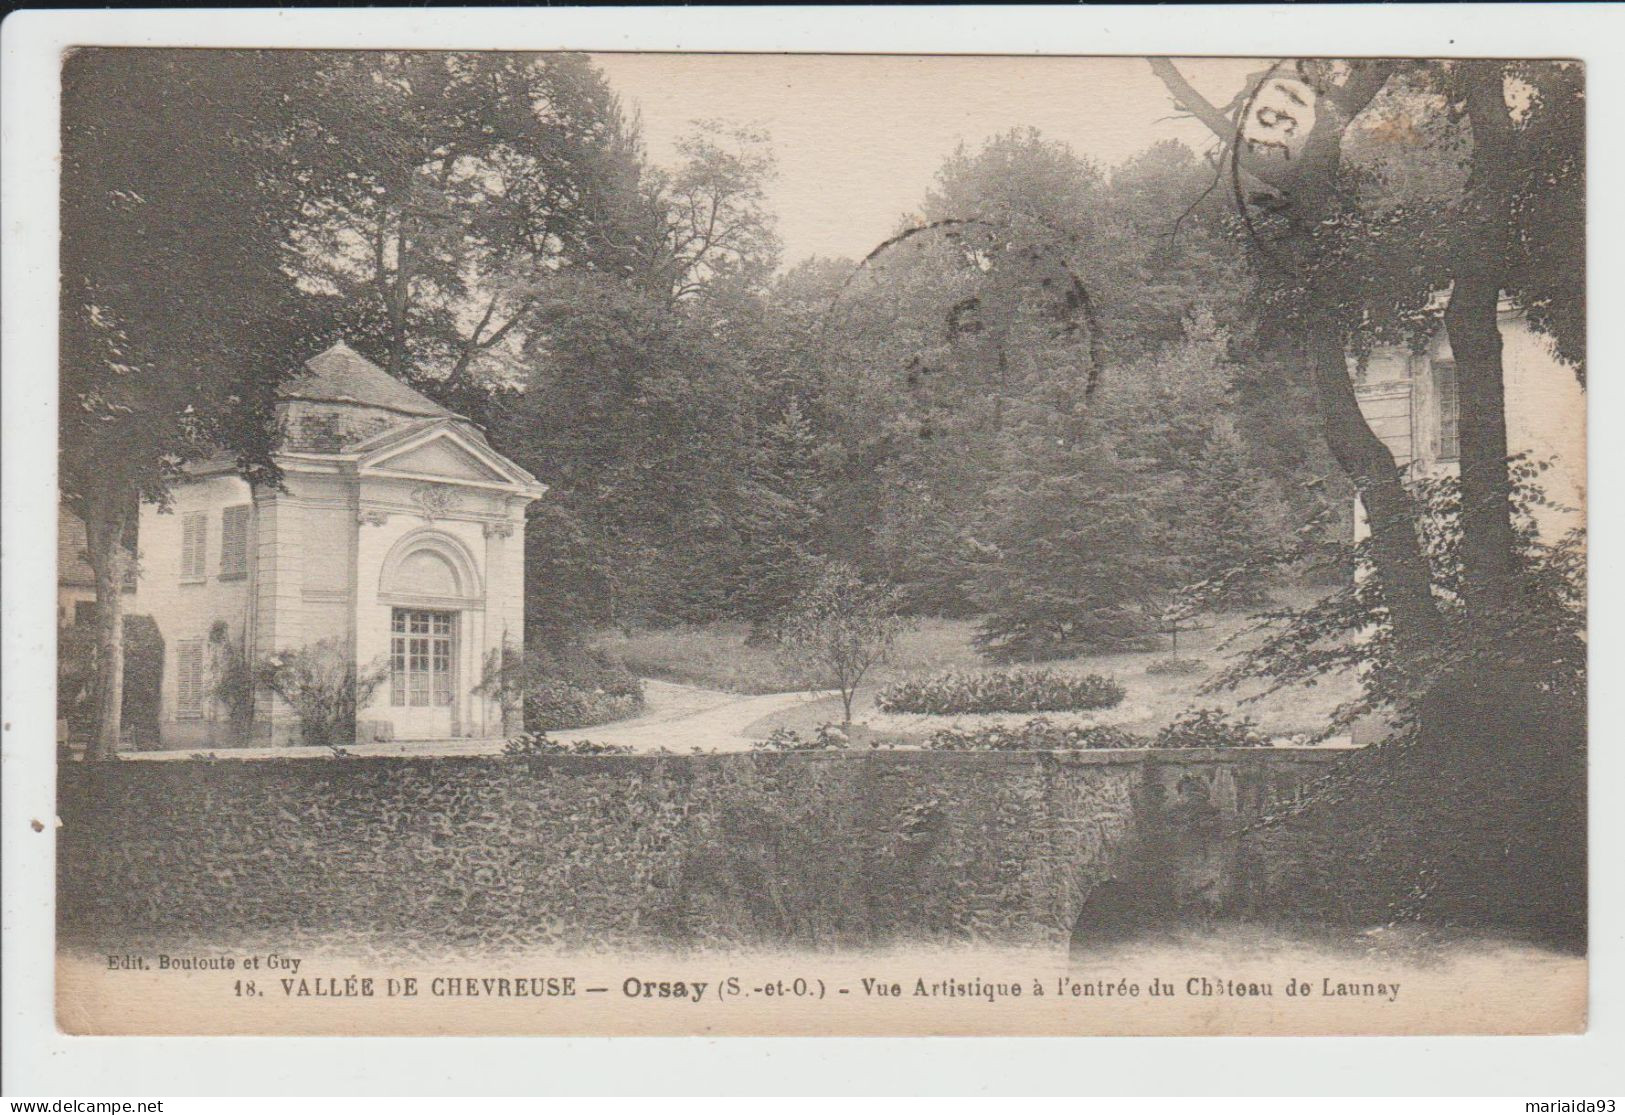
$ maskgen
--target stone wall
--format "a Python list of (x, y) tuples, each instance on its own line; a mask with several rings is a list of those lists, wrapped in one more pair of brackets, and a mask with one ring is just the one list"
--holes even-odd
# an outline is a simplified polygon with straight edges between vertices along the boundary
[(443, 945), (879, 944), (898, 939), (1054, 943), (1118, 925), (1128, 916), (1155, 920), (1232, 903), (1249, 887), (1249, 866), (1236, 860), (1234, 829), (1325, 771), (1335, 752), (1261, 750), (1040, 753), (851, 752), (683, 756), (364, 758), (127, 762), (62, 767), (58, 829), (59, 919), (66, 939), (98, 943), (106, 932), (224, 938), (236, 934), (363, 933), (394, 941)]

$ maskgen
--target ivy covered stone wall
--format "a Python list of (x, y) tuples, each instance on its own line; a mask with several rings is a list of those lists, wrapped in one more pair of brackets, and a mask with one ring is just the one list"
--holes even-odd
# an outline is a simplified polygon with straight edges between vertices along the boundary
[(359, 934), (424, 947), (745, 944), (864, 946), (904, 940), (1058, 943), (1136, 918), (1153, 921), (1240, 903), (1269, 865), (1237, 857), (1234, 830), (1325, 772), (1332, 752), (1250, 750), (1046, 753), (847, 752), (681, 756), (394, 758), (132, 761), (61, 768), (58, 834), (59, 918), (65, 940), (101, 948), (104, 931), (204, 939), (251, 935)]

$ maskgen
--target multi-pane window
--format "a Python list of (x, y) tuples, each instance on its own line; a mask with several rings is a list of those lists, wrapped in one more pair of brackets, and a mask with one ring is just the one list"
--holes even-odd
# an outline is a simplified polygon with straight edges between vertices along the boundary
[(452, 704), (453, 616), (448, 612), (398, 608), (393, 610), (391, 658), (391, 704), (395, 706), (443, 706)]
[(223, 579), (241, 578), (246, 576), (248, 564), (248, 544), (251, 515), (251, 505), (238, 505), (224, 508), (222, 515), (222, 529), (219, 576)]
[(204, 642), (200, 638), (177, 641), (176, 647), (177, 719), (197, 719), (203, 717), (205, 700), (204, 655)]
[(1455, 362), (1445, 361), (1434, 364), (1435, 389), (1440, 423), (1440, 439), (1439, 456), (1442, 461), (1458, 461), (1460, 453), (1459, 408), (1459, 393)]
[(184, 581), (200, 581), (206, 579), (206, 566), (208, 515), (204, 511), (184, 514), (182, 525), (183, 529), (180, 577)]

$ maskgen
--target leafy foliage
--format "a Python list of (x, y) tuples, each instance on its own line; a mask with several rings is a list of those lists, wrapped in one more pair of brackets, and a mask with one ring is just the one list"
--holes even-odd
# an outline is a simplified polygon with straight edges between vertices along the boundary
[(1113, 725), (1090, 725), (1058, 724), (1045, 717), (1036, 717), (1014, 727), (996, 724), (969, 729), (954, 727), (940, 729), (929, 736), (925, 745), (927, 749), (961, 751), (1053, 751), (1145, 748), (1152, 745), (1145, 737)]
[[(555, 487), (528, 533), (527, 590), (530, 614), (556, 634), (581, 635), (569, 621), (607, 622), (708, 620), (721, 613), (740, 585), (743, 479), (750, 471), (755, 447), (737, 419), (748, 409), (747, 385), (739, 368), (687, 310), (674, 310), (663, 297), (597, 275), (556, 277), (553, 297), (539, 310), (536, 330), (527, 342), (527, 387), (495, 418), (493, 442)], [(537, 630), (528, 642), (549, 635)]]
[(1233, 748), (1270, 746), (1270, 740), (1250, 718), (1233, 719), (1217, 708), (1199, 708), (1182, 713), (1158, 733), (1150, 745), (1159, 748)]
[(287, 702), (298, 715), (304, 745), (338, 747), (355, 742), (358, 710), (369, 705), (376, 691), (388, 677), (388, 666), (378, 663), (359, 667), (344, 641), (332, 637), (295, 650), (286, 650), (262, 659), (256, 666), (257, 681)]
[[(121, 727), (127, 738), (139, 746), (155, 746), (158, 739), (165, 642), (151, 615), (126, 615), (121, 618), (123, 630), (122, 651), (124, 676)], [(57, 716), (67, 721), (70, 736), (78, 740), (95, 738), (99, 713), (95, 699), (98, 647), (96, 624), (80, 623), (58, 629), (57, 678)]]
[(730, 126), (715, 120), (702, 120), (676, 144), (682, 162), (674, 171), (652, 169), (645, 173), (642, 188), (660, 228), (657, 257), (648, 262), (652, 280), (675, 301), (702, 295), (720, 286), (760, 286), (778, 262), (779, 246), (765, 202), (765, 187), (776, 171), (768, 135), (760, 131)]
[(1141, 468), (1101, 445), (1065, 444), (1034, 447), (1032, 456), (995, 493), (992, 543), (998, 556), (979, 577), (978, 594), (988, 609), (976, 645), (996, 661), (1031, 661), (1066, 657), (1082, 652), (1105, 652), (1149, 648), (1155, 641), (1149, 606), (1171, 579), (1152, 547), (1156, 520), (1143, 495), (1148, 484)]
[(57, 634), (56, 712), (59, 719), (66, 720), (71, 735), (76, 736), (94, 734), (84, 729), (95, 719), (94, 689), (96, 680), (97, 638), (95, 628), (88, 624), (75, 624), (59, 628)]
[(481, 683), (474, 691), (496, 700), (503, 710), (504, 726), (513, 729), (522, 724), (527, 732), (533, 733), (585, 727), (638, 715), (644, 707), (643, 683), (615, 658), (592, 648), (570, 643), (528, 647), (521, 656), (511, 645), (487, 654)]
[[(121, 588), (140, 503), (164, 504), (186, 465), (216, 454), (226, 455), (253, 481), (276, 483), (274, 405), (278, 385), (297, 364), (292, 354), (314, 351), (312, 318), (280, 264), (282, 236), (297, 211), (286, 163), (286, 106), (305, 85), (310, 54), (297, 51), (94, 49), (73, 49), (64, 60), (61, 206), (59, 488), (62, 502), (86, 525), (89, 563), (96, 572), (102, 646), (112, 648), (120, 636)], [(122, 654), (112, 653), (101, 661), (96, 700), (110, 705), (121, 684)], [(118, 708), (102, 713), (92, 755), (108, 759), (118, 745)]]
[(255, 674), (252, 656), (241, 637), (233, 638), (225, 621), (217, 621), (208, 632), (211, 655), (211, 697), (226, 710), (227, 725), (231, 742), (245, 744), (250, 738), (255, 709)]
[(743, 616), (759, 623), (770, 622), (793, 606), (796, 598), (806, 588), (823, 513), (824, 484), (819, 474), (817, 433), (793, 396), (781, 414), (763, 429), (748, 482), (741, 541), (744, 550), (743, 587), (737, 603)]
[(165, 642), (154, 618), (147, 615), (124, 616), (123, 658), (125, 673), (121, 724), (132, 740), (139, 745), (156, 746), (158, 741)]
[(870, 670), (888, 657), (904, 622), (898, 614), (898, 597), (894, 590), (869, 583), (849, 564), (824, 560), (818, 562), (809, 588), (780, 625), (779, 639), (786, 653), (806, 667), (810, 675), (838, 690), (843, 705), (844, 723), (850, 723), (854, 693)]
[(1064, 711), (1116, 707), (1127, 692), (1112, 679), (1096, 674), (1077, 676), (1036, 669), (1015, 669), (971, 673), (953, 672), (892, 683), (880, 692), (876, 701), (882, 710), (889, 712), (953, 715), (983, 713)]
[[(654, 626), (748, 617), (762, 639), (809, 579), (817, 557), (839, 555), (873, 581), (897, 586), (905, 612), (959, 616), (1006, 612), (986, 634), (989, 653), (1012, 660), (1155, 641), (1153, 616), (1170, 590), (1281, 528), (1282, 479), (1317, 467), (1246, 324), (1220, 331), (1214, 318), (1234, 312), (1244, 285), (1239, 250), (1225, 240), (1222, 205), (1175, 222), (1165, 205), (1203, 171), (1188, 149), (1162, 148), (1108, 179), (1084, 160), (1035, 134), (1015, 133), (949, 159), (916, 225), (857, 269), (842, 261), (808, 261), (769, 283), (756, 265), (639, 264), (650, 276), (675, 267), (696, 281), (628, 281), (599, 267), (559, 266), (515, 337), (514, 388), (458, 404), (488, 416), (493, 443), (553, 485), (526, 532), (530, 642), (612, 624)], [(728, 136), (714, 128), (689, 150), (682, 170), (644, 172), (648, 204), (760, 224), (747, 241), (767, 244), (759, 186), (771, 172), (757, 137)], [(1051, 573), (1048, 535), (1070, 514), (1078, 536)], [(1200, 504), (1169, 512), (1175, 493), (1200, 493)]]
[(96, 510), (124, 499), (162, 502), (183, 465), (224, 448), (260, 476), (273, 477), (271, 416), (277, 385), (295, 366), (308, 323), (290, 279), (280, 270), (282, 233), (296, 208), (281, 144), (282, 101), (307, 78), (308, 59), (293, 51), (75, 50), (64, 69), (61, 480), (64, 498), (89, 525), (101, 519)]
[[(1541, 539), (1539, 517), (1555, 511), (1541, 492), (1537, 478), (1547, 465), (1520, 455), (1508, 469), (1514, 481), (1513, 507), (1520, 549), (1517, 587), (1495, 607), (1468, 614), (1462, 596), (1458, 481), (1445, 475), (1413, 483), (1414, 498), (1427, 512), (1420, 524), (1434, 595), (1446, 623), (1446, 633), (1433, 654), (1419, 660), (1403, 660), (1395, 653), (1392, 626), (1382, 595), (1370, 576), (1358, 576), (1306, 607), (1269, 609), (1236, 638), (1262, 636), (1205, 686), (1206, 691), (1233, 688), (1253, 679), (1266, 681), (1265, 693), (1296, 685), (1312, 685), (1331, 672), (1357, 671), (1363, 683), (1363, 695), (1337, 709), (1321, 736), (1347, 731), (1356, 720), (1378, 713), (1398, 729), (1414, 728), (1422, 702), (1442, 678), (1472, 671), (1487, 677), (1517, 678), (1528, 684), (1527, 698), (1570, 709), (1583, 706), (1586, 676), (1584, 531), (1576, 527), (1554, 542)], [(1332, 560), (1356, 569), (1369, 568), (1370, 539), (1351, 545), (1320, 540), (1311, 530), (1295, 545), (1255, 555), (1254, 563), (1295, 565)]]
[(562, 755), (587, 756), (629, 754), (634, 750), (630, 745), (613, 744), (584, 739), (567, 742), (550, 739), (545, 730), (530, 730), (510, 739), (504, 744), (503, 753), (507, 757), (521, 759)]
[(571, 266), (595, 267), (623, 275), (635, 268), (635, 241), (627, 232), (639, 206), (634, 141), (601, 75), (582, 55), (485, 52), (372, 52), (316, 54), (316, 73), (298, 101), (300, 111), (288, 145), (302, 204), (290, 240), (287, 264), (354, 344), (399, 378), (458, 383), (472, 375), (507, 377), (553, 270)]
[[(1178, 587), (1207, 579), (1254, 549), (1285, 538), (1290, 504), (1238, 432), (1235, 368), (1227, 356), (1228, 338), (1205, 312), (1187, 319), (1185, 341), (1117, 370), (1083, 419), (1037, 418), (1012, 437), (1011, 472), (995, 492), (988, 529), (993, 552), (979, 577), (979, 596), (988, 610), (979, 645), (998, 660), (1034, 660), (1077, 653), (1148, 649), (1156, 644)], [(1258, 599), (1264, 580), (1231, 576), (1209, 604), (1218, 611)]]
[(757, 751), (791, 752), (843, 750), (849, 746), (849, 738), (839, 727), (829, 724), (820, 724), (810, 739), (795, 730), (787, 727), (775, 728), (766, 738), (752, 742), (752, 750)]

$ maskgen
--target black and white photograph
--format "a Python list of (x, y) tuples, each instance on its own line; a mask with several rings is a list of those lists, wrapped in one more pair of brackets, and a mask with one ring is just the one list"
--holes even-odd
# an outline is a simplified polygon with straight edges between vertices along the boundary
[(56, 1025), (81, 1035), (1255, 1035), (1578, 1034), (1588, 1025), (1586, 63), (1552, 57), (985, 55), (183, 47), (75, 45), (61, 56), (56, 448), (56, 588), (54, 735), (7, 742), (55, 752)]

